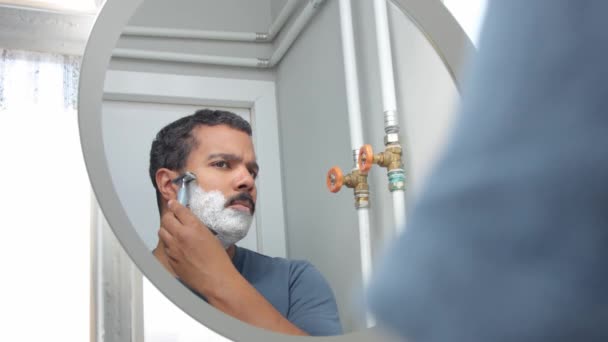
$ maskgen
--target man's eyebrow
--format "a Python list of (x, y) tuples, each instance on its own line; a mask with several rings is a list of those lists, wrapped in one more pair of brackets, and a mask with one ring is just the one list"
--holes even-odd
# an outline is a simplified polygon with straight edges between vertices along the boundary
[[(238, 156), (233, 154), (223, 153), (217, 153), (209, 155), (208, 160), (211, 160), (219, 158), (223, 159), (227, 161), (231, 161), (242, 162), (243, 160), (242, 158)], [(255, 170), (256, 172), (259, 171), (259, 166), (257, 162), (255, 162), (257, 161), (247, 162), (246, 166), (251, 169)]]
[(235, 161), (239, 162), (242, 161), (242, 158), (238, 156), (233, 154), (221, 153), (216, 153), (208, 156), (208, 160), (210, 160), (219, 158), (223, 159), (227, 161)]

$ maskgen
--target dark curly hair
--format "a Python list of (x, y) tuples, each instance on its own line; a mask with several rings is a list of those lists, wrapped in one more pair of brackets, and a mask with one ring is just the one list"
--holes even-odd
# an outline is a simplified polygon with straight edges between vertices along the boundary
[(198, 142), (192, 134), (194, 128), (200, 125), (214, 126), (221, 125), (226, 125), (237, 130), (244, 132), (251, 136), (252, 132), (250, 124), (245, 120), (236, 114), (231, 112), (219, 110), (202, 109), (197, 111), (193, 114), (179, 119), (169, 124), (160, 130), (157, 134), (151, 145), (149, 169), (149, 175), (156, 191), (157, 203), (160, 213), (162, 202), (162, 197), (158, 189), (156, 182), (156, 173), (159, 168), (166, 168), (172, 170), (182, 170), (191, 151), (198, 146)]

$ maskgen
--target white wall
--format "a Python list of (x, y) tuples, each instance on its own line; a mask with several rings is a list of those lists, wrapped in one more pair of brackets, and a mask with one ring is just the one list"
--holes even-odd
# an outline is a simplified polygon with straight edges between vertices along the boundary
[(271, 17), (273, 21), (276, 17), (277, 17), (280, 11), (283, 7), (286, 4), (287, 0), (270, 0)]

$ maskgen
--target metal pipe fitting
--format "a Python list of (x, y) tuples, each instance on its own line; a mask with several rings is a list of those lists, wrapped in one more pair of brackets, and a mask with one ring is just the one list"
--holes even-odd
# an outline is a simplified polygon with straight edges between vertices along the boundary
[(355, 208), (359, 209), (362, 208), (369, 208), (369, 190), (355, 190)]
[(270, 66), (270, 60), (268, 59), (262, 58), (258, 58), (258, 61), (257, 66), (261, 68), (269, 68)]
[(393, 169), (387, 172), (389, 182), (388, 187), (391, 192), (395, 191), (404, 190), (405, 190), (405, 184), (406, 186), (405, 179), (405, 173), (403, 169)]
[(382, 167), (386, 167), (389, 171), (395, 169), (402, 168), (401, 162), (402, 150), (400, 144), (389, 144), (384, 151), (374, 155), (370, 145), (366, 145), (362, 147), (359, 153), (359, 169), (366, 174), (371, 168), (372, 164), (376, 164)]
[(269, 37), (271, 36), (267, 33), (263, 32), (256, 32), (255, 35), (255, 41), (264, 42), (270, 41)]
[(354, 189), (355, 203), (356, 209), (369, 207), (369, 187), (367, 179), (367, 174), (362, 173), (357, 169), (353, 169), (348, 175), (343, 175), (341, 169), (338, 167), (333, 167), (328, 172), (326, 181), (328, 189), (332, 192), (337, 192), (344, 186)]
[(370, 145), (365, 145), (360, 149), (359, 156), (359, 169), (363, 173), (367, 174), (371, 168), (372, 164), (376, 164), (387, 169), (387, 173), (389, 180), (389, 189), (391, 192), (405, 189), (405, 174), (402, 163), (402, 147), (397, 143), (390, 143), (385, 147), (385, 151), (375, 154), (374, 155)]
[(352, 150), (353, 154), (353, 163), (354, 161), (353, 169), (358, 169), (358, 165), (359, 165), (358, 161), (359, 155), (359, 149), (354, 149)]
[(369, 187), (366, 174), (362, 174), (358, 169), (353, 169), (350, 174), (347, 174), (344, 178), (344, 185), (350, 188), (354, 188), (355, 204), (356, 209), (369, 207)]
[(394, 110), (388, 110), (384, 112), (384, 119), (385, 133), (388, 134), (393, 133), (397, 133), (398, 135), (399, 129), (397, 112)]
[(397, 133), (389, 133), (384, 136), (384, 142), (385, 146), (392, 144), (399, 144), (399, 134)]

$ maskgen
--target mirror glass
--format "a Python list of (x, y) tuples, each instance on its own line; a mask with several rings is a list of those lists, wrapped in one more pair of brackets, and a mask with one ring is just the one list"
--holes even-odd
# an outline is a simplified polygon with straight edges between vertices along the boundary
[[(116, 45), (105, 79), (102, 114), (103, 145), (113, 184), (131, 223), (151, 253), (158, 243), (159, 217), (155, 192), (148, 173), (150, 146), (157, 132), (167, 124), (203, 108), (231, 111), (248, 121), (253, 129), (253, 141), (260, 170), (256, 183), (258, 191), (255, 216), (248, 235), (236, 245), (268, 256), (310, 262), (328, 284), (334, 295), (342, 331), (348, 333), (363, 329), (367, 325), (361, 302), (362, 277), (359, 227), (352, 189), (344, 188), (335, 195), (326, 190), (325, 177), (330, 167), (338, 166), (348, 174), (353, 165), (338, 1), (320, 1), (317, 7), (314, 1), (265, 0), (145, 0), (132, 17)], [(404, 146), (404, 159), (408, 180), (408, 201), (413, 198), (442, 144), (458, 100), (458, 93), (450, 72), (427, 38), (396, 4), (389, 2), (388, 7), (401, 131), (400, 139)], [(353, 17), (364, 139), (378, 151), (383, 150), (384, 126), (372, 1), (352, 1)], [(391, 197), (387, 187), (386, 170), (377, 167), (369, 174), (371, 243), (374, 258), (380, 254), (384, 245), (395, 236)], [(144, 326), (152, 335), (160, 320), (151, 317), (166, 314), (145, 303), (160, 294), (147, 281), (144, 287)], [(266, 33), (276, 27), (276, 37), (256, 42), (256, 33)], [(301, 30), (296, 29), (305, 20)]]

